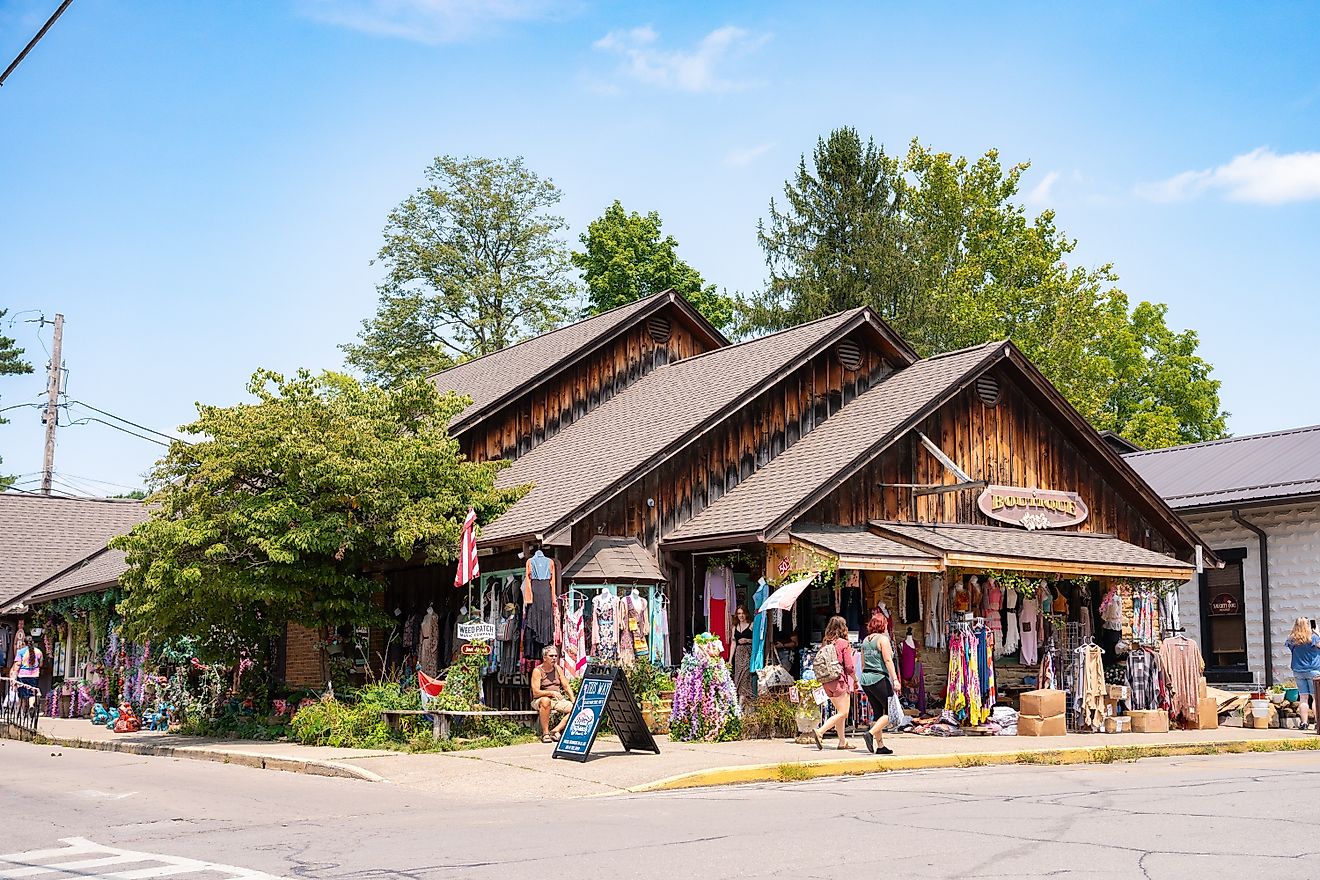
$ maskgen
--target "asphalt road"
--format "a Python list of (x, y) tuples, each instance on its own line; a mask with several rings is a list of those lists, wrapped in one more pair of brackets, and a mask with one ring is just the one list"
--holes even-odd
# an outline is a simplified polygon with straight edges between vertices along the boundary
[(386, 784), (322, 778), (190, 761), (63, 749), (0, 740), (0, 878), (178, 877), (183, 880), (224, 877), (409, 878), (609, 878), (759, 877), (834, 878), (849, 876), (1135, 878), (1301, 878), (1320, 874), (1314, 783), (1320, 760), (1315, 753), (1234, 755), (1080, 767), (1011, 767), (919, 772), (646, 795), (512, 803), (454, 799)]

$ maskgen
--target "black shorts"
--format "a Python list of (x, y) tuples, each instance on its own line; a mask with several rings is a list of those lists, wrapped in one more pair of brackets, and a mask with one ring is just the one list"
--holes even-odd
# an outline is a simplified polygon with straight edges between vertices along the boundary
[(894, 693), (891, 681), (886, 677), (873, 684), (861, 686), (870, 703), (873, 714), (877, 718), (888, 713), (889, 702)]

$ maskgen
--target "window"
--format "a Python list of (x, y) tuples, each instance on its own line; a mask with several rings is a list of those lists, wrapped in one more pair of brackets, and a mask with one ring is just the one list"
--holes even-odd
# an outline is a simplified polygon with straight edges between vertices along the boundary
[(1214, 551), (1225, 564), (1224, 569), (1208, 569), (1200, 575), (1200, 602), (1203, 648), (1207, 680), (1213, 682), (1247, 682), (1252, 680), (1248, 665), (1243, 567), (1247, 555), (1244, 547)]

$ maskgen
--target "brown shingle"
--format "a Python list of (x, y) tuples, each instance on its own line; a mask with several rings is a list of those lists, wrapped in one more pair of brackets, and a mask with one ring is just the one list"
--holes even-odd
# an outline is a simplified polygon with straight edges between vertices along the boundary
[(838, 478), (853, 465), (862, 465), (899, 438), (897, 432), (974, 373), (1003, 354), (1006, 343), (996, 342), (927, 359), (898, 371), (853, 400), (839, 412), (686, 523), (664, 537), (662, 543), (730, 535), (758, 534), (777, 526), (801, 507), (812, 493)]
[[(457, 365), (429, 378), (442, 391), (453, 391), (472, 398), (473, 403), (453, 420), (452, 427), (457, 430), (489, 408), (499, 404), (515, 391), (555, 371), (559, 366), (593, 348), (636, 320), (671, 303), (682, 303), (688, 311), (693, 311), (680, 296), (670, 291), (664, 291), (532, 338), (476, 359)], [(726, 342), (713, 327), (708, 329), (720, 343)]]
[(834, 337), (839, 329), (863, 313), (859, 308), (748, 342), (718, 349), (657, 368), (555, 436), (522, 456), (499, 475), (498, 484), (505, 487), (533, 483), (533, 489), (497, 519), (483, 528), (479, 542), (484, 545), (532, 534), (547, 534), (593, 498), (628, 476), (631, 471), (662, 451), (676, 452), (687, 436), (736, 402), (768, 385), (778, 372)]
[(125, 533), (148, 516), (147, 508), (139, 501), (125, 500), (61, 498), (11, 493), (0, 494), (0, 608), (8, 607), (15, 597), (103, 549), (112, 537)]
[(1130, 567), (1185, 567), (1190, 574), (1193, 567), (1174, 558), (1127, 543), (1111, 535), (1083, 532), (1031, 531), (1010, 527), (948, 524), (928, 524), (876, 521), (870, 525), (882, 532), (951, 554), (1003, 557), (1058, 563), (1109, 564)]
[(634, 539), (603, 536), (597, 536), (565, 566), (563, 580), (585, 583), (663, 583), (665, 579), (652, 555)]
[(824, 524), (795, 524), (790, 531), (791, 536), (828, 551), (837, 556), (903, 558), (923, 561), (937, 559), (935, 555), (879, 535), (863, 527), (853, 527)]
[(104, 548), (79, 562), (74, 567), (44, 582), (35, 590), (17, 595), (10, 603), (10, 607), (18, 602), (29, 607), (56, 599), (104, 589), (117, 583), (119, 578), (127, 569), (126, 557), (122, 551)]

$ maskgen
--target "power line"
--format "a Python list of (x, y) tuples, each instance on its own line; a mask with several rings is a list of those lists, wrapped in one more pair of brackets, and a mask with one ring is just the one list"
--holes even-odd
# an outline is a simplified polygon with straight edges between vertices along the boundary
[(177, 441), (186, 443), (189, 441), (183, 441), (176, 437), (156, 430), (92, 406), (81, 401), (73, 400), (67, 403), (66, 407), (70, 405), (77, 405), (136, 428), (166, 439), (172, 442)]
[(93, 422), (98, 423), (146, 441), (168, 448), (172, 444), (145, 435), (134, 432), (120, 426), (95, 417), (86, 417), (70, 422), (69, 425), (81, 425)]
[(4, 82), (35, 46), (45, 35), (69, 6), (73, 0), (64, 0), (61, 4), (19, 54), (0, 75), (0, 86), (3, 86)]
[(103, 485), (115, 488), (124, 489), (130, 491), (145, 491), (142, 486), (131, 486), (104, 480), (77, 475), (73, 475), (65, 472), (56, 471), (57, 474), (66, 478), (88, 483)]

